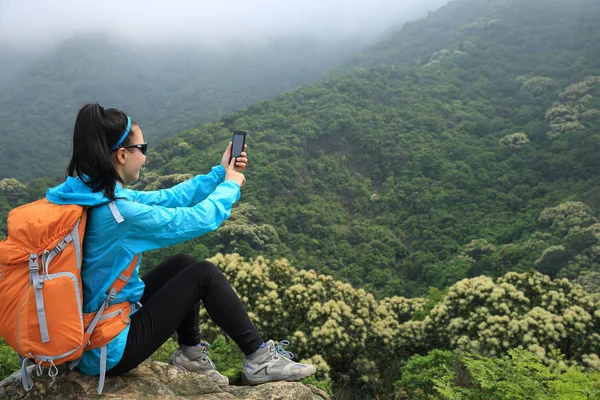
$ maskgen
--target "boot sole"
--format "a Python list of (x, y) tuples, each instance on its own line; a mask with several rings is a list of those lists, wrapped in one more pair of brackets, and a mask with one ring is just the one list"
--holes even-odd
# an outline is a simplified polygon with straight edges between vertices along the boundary
[(316, 371), (316, 369), (310, 373), (299, 375), (294, 375), (278, 377), (268, 376), (262, 376), (257, 380), (251, 380), (247, 378), (245, 374), (242, 374), (242, 380), (245, 385), (252, 386), (258, 385), (271, 382), (277, 382), (284, 381), (293, 382), (297, 382), (307, 378), (313, 375)]
[(212, 379), (210, 376), (206, 375), (201, 372), (195, 371), (191, 371), (184, 368), (178, 365), (172, 364), (169, 361), (169, 365), (170, 365), (180, 370), (192, 373), (200, 374), (205, 376), (212, 380), (215, 384), (221, 388), (223, 388), (229, 386), (229, 381), (221, 383)]

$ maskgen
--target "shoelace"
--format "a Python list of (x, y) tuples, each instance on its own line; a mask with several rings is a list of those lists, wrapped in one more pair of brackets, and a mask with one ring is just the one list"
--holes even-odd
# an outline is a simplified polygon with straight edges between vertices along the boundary
[(203, 358), (207, 360), (211, 366), (212, 368), (216, 370), (216, 366), (215, 365), (210, 358), (208, 354), (208, 345), (201, 345), (199, 351), (200, 349), (200, 355), (192, 359), (201, 359)]
[(284, 346), (285, 347), (290, 346), (290, 342), (287, 340), (282, 340), (276, 345), (274, 349), (276, 354), (285, 358), (291, 361), (294, 357), (294, 355), (292, 352), (285, 350)]

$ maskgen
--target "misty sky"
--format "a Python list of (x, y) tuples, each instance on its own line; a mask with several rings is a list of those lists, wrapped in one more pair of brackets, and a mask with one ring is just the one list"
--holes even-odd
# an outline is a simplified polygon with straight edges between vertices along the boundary
[(47, 0), (0, 0), (0, 42), (7, 42), (26, 49), (44, 47), (79, 33), (109, 31), (121, 37), (151, 42), (188, 41), (216, 45), (233, 40), (258, 41), (285, 34), (311, 34), (317, 37), (325, 35), (330, 39), (347, 38), (366, 33), (376, 34), (398, 23), (422, 17), (445, 4), (447, 0), (210, 0)]

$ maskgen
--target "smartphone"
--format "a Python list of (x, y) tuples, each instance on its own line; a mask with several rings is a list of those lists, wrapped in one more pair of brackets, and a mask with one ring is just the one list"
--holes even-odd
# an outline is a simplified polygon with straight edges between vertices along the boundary
[(234, 158), (240, 157), (242, 152), (244, 151), (245, 140), (246, 136), (246, 131), (241, 131), (235, 130), (233, 133), (231, 154), (229, 162), (231, 163), (231, 159)]

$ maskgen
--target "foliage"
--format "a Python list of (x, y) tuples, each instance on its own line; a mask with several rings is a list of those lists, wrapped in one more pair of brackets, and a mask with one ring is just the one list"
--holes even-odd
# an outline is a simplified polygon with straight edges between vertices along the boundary
[(20, 365), (18, 355), (9, 345), (4, 342), (0, 336), (0, 381), (7, 377), (14, 372), (20, 368)]
[(521, 132), (511, 134), (504, 137), (500, 140), (500, 145), (506, 148), (511, 149), (517, 149), (525, 145), (530, 142), (527, 135)]
[(168, 362), (170, 357), (173, 353), (178, 348), (178, 344), (173, 338), (169, 338), (166, 342), (149, 357), (151, 360), (163, 362)]
[[(584, 113), (599, 108), (595, 86), (600, 67), (592, 60), (600, 58), (600, 46), (593, 18), (599, 7), (588, 0), (572, 3), (501, 0), (487, 4), (465, 0), (451, 3), (421, 22), (408, 24), (397, 34), (366, 51), (370, 58), (356, 61), (358, 69), (257, 104), (210, 124), (178, 135), (156, 148), (158, 162), (151, 167), (158, 175), (207, 171), (225, 146), (232, 129), (247, 129), (250, 160), (242, 201), (256, 208), (229, 242), (219, 232), (198, 240), (209, 252), (237, 252), (247, 257), (284, 257), (304, 269), (314, 269), (365, 288), (379, 298), (397, 295), (424, 296), (431, 285), (442, 289), (463, 278), (481, 275), (500, 276), (509, 271), (524, 272), (536, 265), (554, 277), (579, 254), (554, 227), (549, 230), (542, 212), (573, 201), (586, 204), (593, 219), (600, 206), (597, 154), (600, 149), (599, 120), (583, 118)], [(549, 140), (547, 124), (559, 123), (552, 111), (554, 102), (573, 108), (570, 102), (582, 103), (577, 119), (583, 126)], [(475, 262), (459, 253), (475, 239), (484, 240), (498, 250), (483, 255)], [(565, 245), (564, 258), (541, 258), (547, 247)], [(596, 264), (591, 251), (578, 264), (583, 271)], [(547, 241), (526, 243), (536, 232), (553, 235)], [(264, 246), (256, 236), (274, 237), (272, 247)], [(178, 153), (179, 143), (186, 143), (185, 153)], [(443, 36), (435, 24), (445, 27)], [(546, 46), (551, 35), (552, 49)]]
[(401, 378), (394, 383), (396, 400), (406, 399), (423, 400), (430, 399), (436, 393), (435, 388), (435, 382), (453, 373), (453, 368), (456, 356), (453, 352), (444, 350), (433, 350), (424, 356), (416, 355), (410, 358), (402, 369)]
[(556, 87), (556, 83), (553, 79), (546, 77), (533, 77), (524, 81), (520, 89), (527, 92), (535, 96), (541, 95), (551, 90)]
[(565, 279), (552, 281), (549, 277), (536, 273), (519, 274), (509, 273), (495, 282), (485, 276), (461, 281), (450, 288), (444, 301), (436, 306), (424, 321), (423, 331), (425, 340), (436, 340), (439, 348), (455, 348), (484, 355), (494, 356), (516, 347), (521, 346), (538, 354), (547, 361), (552, 360), (551, 350), (558, 349), (570, 360), (582, 361), (586, 354), (596, 354), (600, 348), (600, 327), (597, 319), (600, 314), (600, 304), (585, 293), (581, 287), (574, 285)]
[[(219, 255), (210, 259), (223, 271), (248, 310), (251, 318), (264, 338), (277, 340), (289, 339), (293, 346), (292, 350), (300, 359), (319, 356), (324, 361), (319, 371), (324, 380), (332, 379), (335, 389), (348, 384), (373, 395), (389, 392), (397, 362), (435, 349), (464, 351), (485, 356), (498, 356), (520, 346), (535, 353), (546, 363), (558, 362), (555, 350), (564, 354), (563, 365), (577, 365), (592, 369), (600, 367), (600, 360), (595, 356), (600, 350), (600, 303), (566, 279), (554, 280), (535, 272), (523, 274), (509, 273), (495, 281), (485, 276), (463, 280), (449, 288), (446, 295), (431, 288), (429, 299), (392, 297), (376, 300), (371, 294), (315, 272), (294, 269), (285, 259), (270, 261), (261, 257), (247, 261), (237, 255)], [(220, 332), (202, 308), (202, 332), (209, 338), (216, 337)]]
[[(567, 367), (560, 363), (546, 365), (533, 353), (516, 347), (501, 357), (484, 357), (476, 355), (467, 355), (456, 357), (455, 362), (460, 367), (467, 371), (466, 377), (457, 375), (454, 371), (448, 370), (447, 374), (432, 379), (441, 398), (446, 399), (520, 399), (543, 400), (548, 399), (583, 400), (600, 398), (600, 373), (596, 372), (585, 373), (575, 366)], [(451, 357), (452, 353), (445, 353)]]
[(554, 138), (570, 131), (582, 130), (586, 128), (582, 123), (584, 119), (588, 119), (593, 112), (598, 110), (586, 108), (591, 98), (592, 100), (592, 94), (598, 93), (600, 88), (600, 76), (588, 76), (581, 82), (570, 85), (565, 91), (560, 94), (559, 98), (546, 113), (546, 118), (551, 129), (548, 133), (549, 138)]

